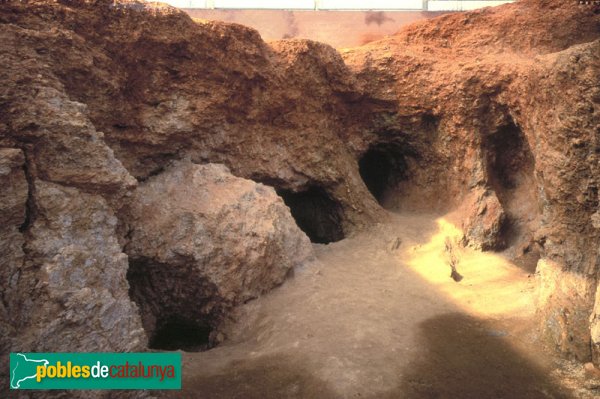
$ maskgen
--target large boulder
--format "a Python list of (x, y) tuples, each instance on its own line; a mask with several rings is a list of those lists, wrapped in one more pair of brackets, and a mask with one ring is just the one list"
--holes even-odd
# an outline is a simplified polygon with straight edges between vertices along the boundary
[(309, 239), (297, 226), (288, 209), (272, 188), (245, 179), (234, 177), (224, 165), (197, 165), (187, 161), (182, 161), (143, 184), (136, 190), (129, 213), (129, 241), (125, 248), (131, 260), (130, 279), (133, 296), (141, 308), (143, 323), (151, 339), (161, 329), (174, 320), (183, 321), (214, 330), (232, 307), (256, 297), (282, 283), (292, 268), (312, 260), (314, 255)]

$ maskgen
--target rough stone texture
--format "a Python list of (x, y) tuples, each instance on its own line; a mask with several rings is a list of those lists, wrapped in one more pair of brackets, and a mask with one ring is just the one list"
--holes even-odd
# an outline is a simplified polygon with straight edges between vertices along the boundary
[[(146, 337), (137, 307), (129, 297), (126, 276), (128, 266), (127, 257), (121, 250), (116, 234), (117, 218), (106, 200), (99, 195), (85, 193), (75, 188), (62, 186), (57, 184), (37, 180), (30, 186), (31, 196), (29, 207), (30, 223), (25, 230), (24, 261), (11, 264), (11, 279), (2, 285), (8, 295), (5, 300), (12, 339), (5, 351), (15, 352), (140, 351), (146, 348)], [(110, 397), (111, 393), (71, 393), (68, 397)], [(64, 392), (54, 391), (36, 397), (64, 397)]]
[(26, 203), (28, 196), (28, 187), (26, 177), (23, 169), (25, 161), (23, 151), (16, 149), (1, 148), (0, 153), (0, 202), (0, 258), (0, 307), (0, 353), (5, 353), (9, 346), (9, 339), (14, 333), (13, 326), (10, 322), (12, 316), (6, 306), (16, 294), (15, 290), (18, 266), (23, 263), (24, 254), (22, 248), (24, 241), (23, 236), (19, 229), (25, 223), (26, 215)]
[[(595, 289), (588, 290), (587, 284), (596, 285), (600, 271), (599, 252), (600, 232), (592, 220), (598, 209), (598, 159), (600, 115), (600, 86), (597, 81), (600, 74), (600, 40), (589, 43), (578, 45), (552, 56), (547, 57), (547, 67), (533, 69), (530, 81), (525, 83), (527, 92), (534, 94), (522, 104), (522, 115), (527, 117), (527, 130), (536, 133), (536, 153), (544, 154), (536, 158), (536, 164), (542, 213), (541, 229), (535, 233), (537, 241), (543, 244), (543, 256), (561, 265), (564, 272), (576, 274), (587, 280), (577, 290), (586, 294), (563, 298), (559, 308), (566, 308), (572, 315), (589, 314)], [(577, 335), (582, 328), (577, 322), (584, 322), (588, 319), (582, 316), (577, 321), (567, 325), (563, 336)], [(574, 352), (579, 346), (576, 342), (570, 342), (569, 352)], [(583, 348), (575, 355), (580, 359), (588, 354)], [(597, 315), (591, 329), (597, 329)], [(598, 359), (597, 345), (594, 357)], [(593, 313), (598, 315), (598, 307)]]
[(537, 303), (538, 311), (543, 315), (541, 329), (548, 342), (556, 343), (557, 349), (566, 354), (574, 357), (581, 361), (589, 360), (591, 355), (589, 320), (589, 310), (592, 306), (595, 287), (593, 281), (577, 273), (563, 270), (563, 266), (549, 260), (542, 259), (538, 263), (536, 274), (538, 281)]
[[(171, 7), (133, 2), (69, 2), (69, 6), (41, 1), (25, 5), (14, 2), (4, 6), (0, 17), (4, 25), (2, 40), (6, 44), (7, 60), (16, 63), (26, 57), (32, 65), (31, 69), (19, 64), (24, 79), (40, 74), (42, 78), (14, 91), (26, 91), (17, 105), (32, 100), (37, 85), (53, 86), (44, 95), (48, 104), (61, 93), (73, 103), (67, 107), (79, 125), (91, 122), (89, 136), (94, 126), (99, 144), (108, 143), (119, 160), (135, 177), (145, 178), (158, 172), (172, 160), (189, 156), (197, 163), (215, 162), (227, 165), (235, 175), (298, 192), (315, 185), (325, 190), (345, 208), (343, 221), (346, 232), (383, 214), (360, 179), (354, 155), (346, 144), (363, 126), (362, 117), (371, 111), (361, 99), (365, 94), (356, 88), (354, 80), (337, 52), (329, 46), (306, 40), (281, 41), (266, 45), (255, 30), (238, 25), (214, 22), (195, 23), (186, 14)], [(69, 159), (83, 169), (96, 158), (74, 153)], [(22, 120), (26, 114), (15, 105), (13, 115)], [(44, 172), (55, 181), (64, 179), (61, 173)], [(10, 136), (21, 138), (26, 134), (14, 127)], [(70, 124), (72, 117), (64, 117), (61, 123)], [(37, 146), (51, 153), (53, 147)], [(85, 151), (88, 146), (77, 146), (78, 151)], [(120, 173), (115, 165), (111, 173)], [(18, 80), (7, 75), (6, 80)], [(22, 54), (12, 52), (16, 47)]]
[[(429, 143), (426, 153), (415, 145), (414, 167), (409, 164), (408, 180), (396, 192), (397, 202), (404, 208), (459, 207), (473, 200), (470, 191), (493, 190), (504, 212), (509, 230), (505, 240), (510, 247), (506, 253), (516, 259), (538, 252), (542, 258), (556, 265), (563, 273), (581, 277), (572, 279), (574, 296), (558, 295), (544, 305), (540, 312), (542, 330), (555, 330), (558, 311), (576, 315), (571, 322), (558, 325), (559, 333), (546, 335), (548, 344), (580, 359), (589, 358), (590, 332), (587, 318), (592, 312), (594, 289), (600, 268), (598, 260), (599, 233), (590, 220), (598, 208), (598, 164), (600, 45), (598, 29), (600, 17), (593, 8), (556, 1), (522, 1), (505, 6), (446, 16), (407, 27), (391, 38), (342, 53), (346, 62), (373, 95), (396, 106), (389, 130), (406, 131), (412, 126), (435, 123), (435, 133), (407, 139)], [(561, 273), (541, 273), (541, 286), (560, 288)], [(484, 235), (480, 237), (500, 242), (500, 238)], [(507, 234), (501, 229), (492, 229), (498, 234)], [(461, 220), (469, 221), (469, 211)]]
[(590, 318), (592, 350), (592, 359), (594, 364), (600, 365), (600, 295), (598, 294), (600, 287), (597, 286), (594, 306), (594, 310)]
[[(265, 44), (254, 30), (237, 25), (214, 22), (197, 23), (175, 8), (134, 2), (92, 1), (8, 1), (0, 9), (0, 147), (22, 150), (27, 162), (9, 160), (10, 184), (25, 184), (16, 165), (22, 165), (28, 183), (27, 219), (23, 220), (23, 188), (16, 190), (10, 225), (1, 228), (16, 237), (9, 250), (18, 276), (19, 296), (8, 301), (20, 315), (13, 325), (28, 333), (13, 342), (21, 348), (63, 348), (57, 339), (45, 339), (47, 332), (63, 329), (66, 335), (93, 331), (124, 337), (139, 330), (131, 303), (126, 300), (125, 228), (117, 228), (114, 215), (121, 215), (138, 178), (150, 186), (173, 160), (188, 158), (197, 163), (223, 163), (237, 176), (258, 181), (290, 193), (320, 189), (340, 208), (340, 225), (345, 235), (386, 215), (360, 178), (359, 159), (371, 149), (388, 149), (398, 167), (385, 190), (386, 205), (397, 209), (433, 211), (467, 209), (456, 222), (470, 230), (472, 244), (495, 247), (505, 238), (509, 257), (518, 258), (534, 247), (554, 272), (540, 272), (540, 286), (563, 293), (563, 276), (571, 276), (566, 291), (577, 295), (544, 295), (540, 316), (550, 344), (579, 359), (589, 358), (593, 338), (594, 360), (599, 360), (600, 299), (592, 312), (599, 270), (598, 175), (600, 16), (591, 8), (557, 0), (525, 0), (504, 6), (448, 15), (408, 27), (390, 38), (339, 54), (329, 46), (301, 39)], [(128, 342), (101, 340), (106, 345), (80, 342), (107, 350), (144, 344), (136, 338)], [(130, 325), (108, 330), (113, 316), (125, 314)], [(72, 266), (86, 272), (67, 274), (76, 279), (72, 288), (59, 281)], [(557, 323), (557, 314), (578, 315), (568, 323)], [(35, 303), (44, 299), (45, 313), (34, 313)], [(506, 237), (501, 227), (502, 214), (511, 228)], [(52, 324), (38, 323), (56, 315), (63, 318)], [(161, 260), (169, 251), (144, 255)], [(107, 267), (110, 273), (98, 276), (97, 267)], [(19, 247), (26, 248), (22, 264)], [(183, 253), (195, 253), (188, 244)], [(95, 295), (107, 290), (108, 298)], [(21, 225), (21, 239), (14, 228)]]
[(461, 206), (457, 211), (457, 217), (462, 223), (461, 229), (464, 233), (464, 240), (466, 244), (478, 249), (487, 250), (497, 250), (502, 249), (507, 246), (501, 230), (505, 227), (506, 219), (505, 212), (500, 202), (493, 191), (480, 189), (474, 191), (466, 198)]
[(198, 165), (182, 161), (159, 175), (150, 179), (136, 190), (127, 218), (129, 229), (126, 250), (135, 266), (130, 280), (136, 301), (140, 304), (144, 326), (150, 336), (156, 331), (157, 325), (175, 316), (216, 328), (233, 306), (252, 299), (282, 283), (290, 270), (314, 259), (312, 247), (307, 237), (296, 225), (289, 210), (271, 187), (232, 176), (224, 165)]
[[(87, 116), (87, 108), (85, 104), (72, 100), (65, 92), (63, 84), (56, 78), (57, 70), (40, 59), (40, 54), (47, 54), (49, 50), (39, 46), (47, 39), (47, 32), (29, 31), (17, 25), (4, 24), (0, 37), (4, 45), (0, 51), (0, 58), (4, 67), (0, 73), (0, 80), (11, 83), (0, 88), (0, 102), (3, 115), (0, 142), (10, 143), (20, 147), (27, 147), (27, 152), (32, 159), (31, 174), (36, 177), (61, 184), (99, 191), (112, 192), (133, 187), (137, 183), (115, 157), (112, 150), (104, 143), (102, 133), (97, 131)], [(68, 40), (71, 35), (66, 34)]]
[(101, 197), (51, 183), (36, 180), (35, 187), (36, 218), (29, 230), (26, 246), (27, 258), (20, 273), (17, 289), (21, 296), (12, 313), (20, 334), (12, 349), (20, 351), (100, 351), (104, 350), (127, 351), (139, 350), (145, 347), (146, 341), (137, 309), (128, 296), (128, 286), (126, 278), (127, 256), (121, 251), (116, 234), (117, 219), (107, 202)]
[[(129, 298), (126, 277), (127, 259), (118, 242), (114, 206), (138, 183), (116, 158), (87, 116), (87, 106), (70, 98), (56, 74), (60, 69), (42, 61), (39, 56), (51, 52), (52, 41), (45, 41), (53, 31), (7, 22), (6, 15), (14, 17), (10, 5), (3, 4), (1, 8), (0, 51), (0, 147), (16, 148), (2, 151), (2, 237), (0, 243), (2, 250), (0, 290), (2, 294), (2, 372), (3, 380), (9, 351), (121, 351), (145, 349), (146, 340), (137, 308)], [(73, 35), (63, 31), (65, 40), (70, 40)], [(42, 396), (61, 396), (59, 392)]]

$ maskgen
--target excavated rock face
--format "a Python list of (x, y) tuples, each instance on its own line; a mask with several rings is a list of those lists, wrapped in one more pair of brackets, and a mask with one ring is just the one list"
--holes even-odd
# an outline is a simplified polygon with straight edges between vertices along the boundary
[[(131, 351), (147, 349), (147, 336), (142, 324), (147, 319), (131, 298), (127, 273), (134, 274), (142, 263), (137, 259), (132, 263), (123, 250), (126, 240), (125, 220), (116, 218), (131, 200), (133, 190), (138, 183), (131, 173), (138, 176), (135, 155), (118, 158), (120, 147), (110, 148), (101, 124), (92, 120), (95, 114), (119, 115), (124, 106), (138, 108), (132, 99), (121, 100), (131, 89), (119, 73), (122, 59), (90, 39), (77, 34), (75, 26), (91, 28), (89, 17), (100, 18), (107, 12), (123, 24), (123, 35), (140, 21), (164, 18), (163, 24), (192, 23), (183, 15), (172, 11), (154, 13), (138, 3), (125, 10), (110, 3), (16, 2), (0, 6), (0, 81), (0, 179), (3, 184), (0, 203), (2, 263), (0, 271), (0, 352), (19, 351)], [(263, 260), (268, 259), (263, 269), (257, 267), (246, 273), (245, 280), (227, 281), (226, 277), (211, 276), (216, 295), (224, 295), (219, 318), (233, 304), (252, 298), (280, 282), (296, 259), (285, 261), (279, 258), (284, 250), (292, 256), (306, 249), (307, 239), (296, 230), (298, 241), (276, 241), (282, 237), (264, 238)], [(264, 217), (274, 211), (273, 231), (263, 225), (263, 233), (290, 237), (281, 212), (289, 212), (278, 199), (278, 208), (274, 205), (250, 215)], [(275, 201), (273, 193), (264, 187), (264, 202)], [(160, 156), (166, 160), (151, 171), (156, 174), (171, 157)], [(255, 219), (249, 219), (245, 226), (259, 227)], [(150, 116), (151, 120), (167, 123), (162, 116)], [(219, 33), (207, 31), (204, 36), (219, 37)], [(262, 266), (258, 260), (248, 259), (248, 264)], [(244, 223), (246, 215), (239, 214), (238, 221)], [(128, 71), (132, 80), (138, 72)], [(293, 248), (284, 247), (291, 243), (298, 244)], [(113, 130), (121, 131), (116, 121)], [(9, 369), (4, 363), (1, 374)], [(146, 148), (143, 143), (132, 148)], [(214, 262), (231, 260), (225, 257)], [(258, 242), (255, 251), (262, 250)]]
[[(17, 60), (27, 57), (35, 67), (52, 73), (53, 87), (74, 102), (85, 104), (85, 110), (72, 106), (74, 114), (87, 117), (96, 131), (104, 133), (100, 144), (108, 143), (118, 160), (139, 180), (159, 172), (172, 160), (187, 156), (197, 163), (215, 162), (225, 164), (236, 175), (295, 192), (316, 188), (322, 190), (343, 209), (340, 228), (346, 232), (382, 214), (360, 179), (351, 141), (356, 140), (371, 109), (365, 106), (364, 93), (356, 88), (354, 79), (335, 50), (326, 45), (305, 40), (284, 41), (267, 45), (254, 30), (239, 25), (211, 22), (196, 23), (183, 13), (171, 7), (133, 2), (68, 2), (68, 6), (43, 2), (24, 5), (15, 2), (3, 8), (7, 48), (23, 47), (24, 54), (10, 55)], [(95, 162), (92, 157), (82, 154), (73, 158), (80, 162)], [(71, 116), (62, 123), (73, 123)], [(50, 152), (52, 147), (38, 146)], [(23, 101), (34, 96), (31, 92)]]
[(29, 229), (25, 249), (28, 257), (21, 270), (16, 290), (19, 294), (26, 293), (13, 308), (12, 315), (18, 314), (19, 332), (18, 346), (21, 350), (52, 351), (99, 351), (109, 349), (119, 351), (133, 351), (145, 348), (146, 338), (141, 327), (137, 309), (128, 296), (126, 276), (127, 266), (127, 256), (121, 251), (116, 234), (117, 219), (109, 205), (101, 196), (84, 193), (80, 190), (38, 180), (32, 187), (34, 191), (36, 211), (35, 219)]
[[(505, 254), (520, 262), (531, 263), (540, 257), (539, 270), (540, 298), (539, 305), (540, 327), (548, 343), (562, 352), (579, 359), (590, 359), (590, 347), (598, 358), (598, 310), (592, 312), (599, 270), (598, 253), (600, 234), (593, 221), (598, 209), (598, 151), (600, 51), (599, 16), (592, 7), (556, 1), (522, 1), (510, 5), (445, 16), (408, 27), (391, 38), (359, 48), (342, 51), (343, 59), (375, 97), (396, 104), (386, 132), (406, 132), (413, 129), (422, 135), (396, 135), (413, 144), (414, 154), (407, 163), (406, 178), (391, 190), (399, 209), (428, 209), (445, 206), (455, 210), (453, 217), (465, 230), (465, 241), (477, 247), (496, 249), (507, 247)], [(436, 121), (433, 133), (424, 135), (432, 121)], [(592, 318), (593, 343), (590, 339), (589, 314)], [(420, 148), (418, 142), (429, 144), (427, 149)]]
[(26, 204), (28, 196), (28, 185), (23, 168), (25, 160), (23, 152), (17, 149), (0, 149), (0, 183), (2, 187), (0, 194), (0, 251), (2, 255), (0, 259), (0, 274), (2, 291), (0, 295), (0, 348), (7, 348), (9, 344), (9, 339), (15, 332), (11, 321), (10, 304), (17, 295), (15, 278), (19, 265), (23, 264), (24, 254), (22, 249), (24, 242), (24, 237), (20, 230), (26, 219)]
[[(2, 321), (2, 343), (12, 348), (60, 350), (66, 343), (47, 338), (51, 332), (93, 337), (81, 340), (81, 349), (124, 350), (144, 347), (142, 321), (152, 338), (165, 324), (178, 323), (206, 335), (233, 305), (253, 297), (281, 282), (287, 270), (307, 257), (307, 241), (291, 224), (290, 216), (271, 190), (240, 177), (275, 187), (299, 225), (314, 242), (332, 242), (385, 217), (385, 210), (454, 211), (453, 218), (465, 231), (465, 242), (484, 249), (503, 250), (511, 259), (539, 261), (540, 325), (549, 343), (575, 358), (600, 360), (600, 301), (597, 288), (599, 269), (598, 152), (600, 85), (600, 16), (590, 7), (557, 0), (524, 0), (506, 6), (444, 16), (410, 26), (391, 38), (339, 53), (329, 46), (301, 39), (265, 44), (255, 31), (241, 26), (214, 22), (196, 22), (174, 8), (129, 1), (8, 1), (0, 9), (0, 178), (5, 183), (0, 208), (2, 243), (2, 314), (18, 314), (17, 320)], [(155, 281), (178, 283), (164, 304), (157, 299), (162, 293), (148, 287)], [(210, 192), (225, 201), (191, 201)], [(224, 163), (236, 179), (222, 167), (193, 164)], [(188, 308), (196, 299), (202, 303), (193, 313)], [(141, 307), (141, 315), (127, 295), (128, 291)], [(173, 160), (190, 161), (172, 168)], [(166, 317), (181, 312), (174, 322)]]
[[(543, 247), (543, 257), (559, 265), (561, 272), (557, 276), (558, 280), (586, 282), (570, 286), (570, 292), (555, 295), (546, 307), (541, 308), (543, 326), (556, 322), (555, 314), (560, 313), (560, 317), (566, 319), (567, 324), (558, 343), (565, 351), (580, 359), (589, 358), (589, 348), (577, 350), (577, 336), (590, 336), (587, 322), (594, 299), (600, 294), (596, 287), (600, 270), (599, 257), (600, 231), (593, 219), (598, 211), (598, 144), (600, 120), (599, 104), (600, 88), (598, 81), (600, 74), (600, 39), (591, 43), (574, 46), (549, 58), (546, 67), (534, 70), (530, 81), (525, 84), (531, 95), (522, 106), (522, 115), (526, 117), (527, 130), (536, 134), (535, 152), (541, 155), (536, 158), (536, 175), (539, 181), (541, 218), (541, 227), (535, 234), (535, 238)], [(598, 335), (592, 337), (593, 355), (598, 362)], [(597, 330), (597, 315), (600, 309), (596, 308), (592, 315), (592, 331)]]
[[(152, 340), (161, 341), (161, 332), (185, 324), (207, 331), (217, 327), (225, 314), (235, 305), (252, 299), (280, 284), (294, 266), (299, 266), (313, 259), (313, 250), (307, 237), (297, 226), (288, 209), (272, 188), (233, 176), (223, 165), (197, 165), (187, 162), (182, 162), (142, 184), (135, 192), (126, 219), (129, 227), (128, 242), (125, 248), (130, 257), (129, 280), (133, 297), (140, 307), (145, 328)], [(207, 337), (213, 345), (217, 336)], [(172, 346), (179, 342), (168, 342)]]

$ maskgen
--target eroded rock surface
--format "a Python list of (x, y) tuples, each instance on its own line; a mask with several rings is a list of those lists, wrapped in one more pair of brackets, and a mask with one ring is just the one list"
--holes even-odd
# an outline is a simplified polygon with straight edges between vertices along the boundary
[(129, 227), (127, 250), (132, 265), (129, 278), (134, 298), (140, 306), (145, 328), (150, 336), (174, 319), (183, 319), (211, 329), (216, 328), (233, 306), (252, 299), (282, 283), (289, 271), (314, 259), (312, 247), (307, 237), (296, 225), (289, 210), (271, 187), (233, 176), (224, 165), (195, 165), (188, 161), (179, 163), (141, 185), (135, 192), (127, 218)]
[(16, 291), (16, 280), (18, 276), (18, 268), (23, 262), (24, 254), (22, 249), (24, 238), (20, 230), (26, 219), (26, 204), (28, 196), (28, 186), (24, 170), (25, 157), (22, 151), (18, 149), (1, 148), (0, 153), (0, 184), (2, 188), (0, 192), (0, 254), (0, 286), (2, 290), (0, 294), (0, 350), (5, 351), (9, 346), (9, 338), (14, 335), (14, 326), (10, 321), (12, 317), (9, 304), (19, 295)]
[[(254, 30), (233, 24), (198, 21), (171, 7), (135, 1), (7, 1), (0, 8), (0, 154), (2, 261), (2, 340), (13, 350), (126, 350), (146, 347), (138, 310), (128, 296), (127, 272), (167, 282), (165, 270), (190, 283), (192, 269), (211, 272), (171, 293), (173, 307), (164, 311), (150, 290), (141, 301), (144, 325), (151, 330), (163, 312), (184, 312), (180, 299), (205, 315), (222, 317), (228, 307), (253, 297), (281, 282), (289, 268), (307, 258), (308, 243), (271, 189), (240, 178), (271, 185), (284, 197), (299, 220), (317, 214), (318, 226), (305, 225), (321, 241), (336, 241), (385, 217), (384, 207), (407, 211), (457, 211), (456, 225), (464, 226), (471, 245), (492, 249), (506, 248), (505, 255), (517, 260), (531, 254), (541, 258), (539, 278), (543, 292), (539, 315), (549, 343), (577, 359), (600, 358), (600, 303), (596, 287), (599, 273), (598, 150), (600, 52), (599, 17), (593, 8), (555, 0), (525, 0), (504, 6), (450, 15), (409, 26), (394, 36), (359, 48), (340, 51), (305, 39), (265, 44)], [(195, 201), (195, 196), (211, 192), (224, 203)], [(198, 286), (206, 292), (201, 306), (192, 305)], [(308, 195), (318, 212), (296, 205)], [(199, 166), (193, 164), (224, 163), (234, 177), (218, 166)], [(191, 163), (172, 168), (172, 161), (190, 159)], [(76, 348), (64, 337), (78, 337)]]
[(505, 238), (503, 232), (507, 227), (506, 214), (500, 202), (494, 192), (483, 189), (479, 189), (472, 192), (463, 202), (457, 212), (457, 216), (462, 222), (462, 229), (464, 232), (464, 240), (466, 244), (478, 249), (487, 250), (500, 250), (505, 248), (506, 244)]
[(74, 188), (67, 188), (56, 184), (39, 181), (34, 184), (36, 207), (36, 218), (28, 232), (28, 240), (26, 246), (27, 258), (20, 275), (20, 280), (17, 289), (21, 296), (18, 318), (20, 324), (18, 346), (20, 351), (100, 351), (110, 349), (117, 351), (132, 351), (144, 348), (146, 343), (137, 309), (128, 296), (126, 276), (127, 266), (127, 256), (121, 251), (116, 234), (117, 219), (109, 205), (101, 196), (84, 193)]
[[(515, 260), (526, 259), (530, 263), (541, 257), (541, 269), (548, 262), (562, 272), (540, 273), (541, 286), (561, 290), (563, 275), (570, 275), (569, 294), (552, 296), (540, 310), (541, 325), (549, 345), (577, 358), (590, 358), (590, 328), (583, 315), (590, 315), (600, 266), (598, 259), (600, 235), (592, 220), (598, 209), (598, 150), (600, 51), (598, 28), (600, 16), (592, 8), (555, 1), (536, 1), (532, 0), (461, 14), (446, 15), (432, 22), (419, 22), (380, 42), (342, 52), (345, 61), (369, 91), (381, 101), (394, 102), (394, 113), (385, 132), (406, 132), (417, 123), (417, 135), (398, 135), (404, 140), (414, 143), (406, 180), (391, 191), (400, 209), (429, 209), (433, 207), (463, 210), (462, 222), (474, 244), (497, 249), (503, 241), (508, 248), (504, 253)], [(482, 205), (477, 192), (491, 190), (498, 203)], [(425, 134), (433, 122), (435, 134)], [(503, 215), (505, 228), (498, 228)], [(560, 312), (565, 322), (556, 322)], [(425, 150), (420, 143), (429, 144)]]

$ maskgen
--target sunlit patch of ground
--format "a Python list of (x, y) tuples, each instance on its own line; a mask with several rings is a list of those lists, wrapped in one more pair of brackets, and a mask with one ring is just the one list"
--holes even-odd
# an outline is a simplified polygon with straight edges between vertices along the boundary
[[(501, 256), (490, 252), (484, 252), (462, 247), (459, 243), (463, 233), (445, 218), (438, 218), (436, 222), (438, 229), (426, 243), (416, 243), (408, 246), (400, 256), (405, 258), (408, 265), (424, 279), (446, 295), (461, 308), (473, 315), (481, 317), (534, 317), (534, 280), (532, 276)], [(450, 264), (451, 256), (457, 260), (456, 269), (461, 278), (459, 282), (449, 277), (452, 270)], [(450, 241), (450, 249), (447, 248)]]

